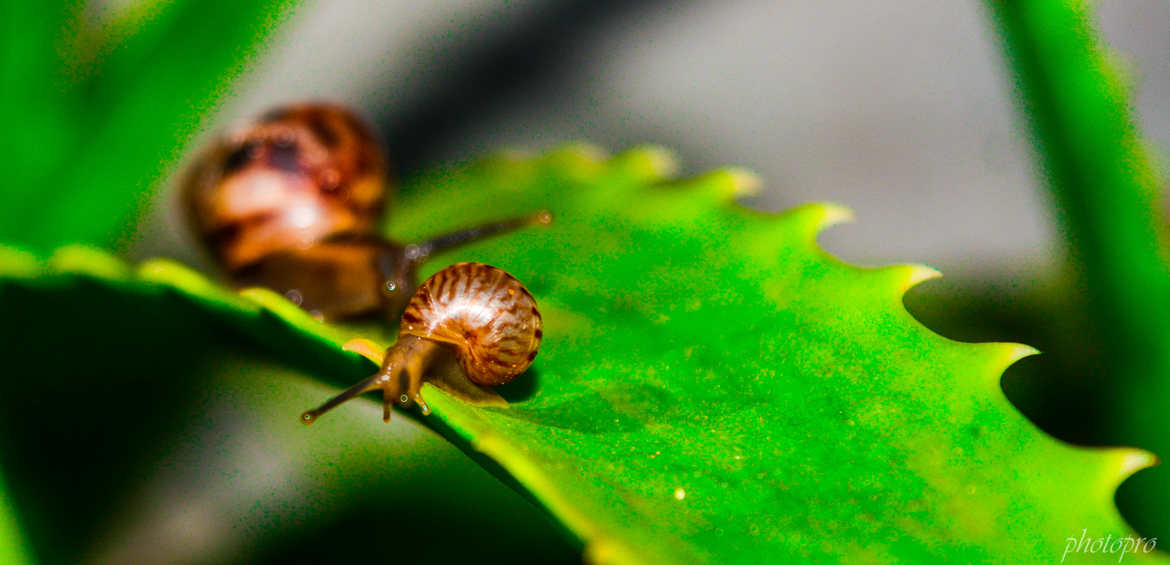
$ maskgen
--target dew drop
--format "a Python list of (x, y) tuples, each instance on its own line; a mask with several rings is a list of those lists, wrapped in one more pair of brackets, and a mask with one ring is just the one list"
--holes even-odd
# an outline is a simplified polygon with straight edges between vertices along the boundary
[(397, 284), (393, 281), (386, 281), (385, 286), (386, 290), (391, 293), (395, 292), (398, 288)]
[(686, 497), (686, 493), (683, 488), (679, 487), (674, 492), (674, 498), (678, 500), (682, 500)]
[(303, 303), (303, 294), (297, 289), (290, 289), (284, 293), (284, 296), (290, 301), (300, 307)]
[(400, 397), (400, 402), (404, 405), (408, 403), (409, 399), (409, 398), (406, 394), (402, 394)]

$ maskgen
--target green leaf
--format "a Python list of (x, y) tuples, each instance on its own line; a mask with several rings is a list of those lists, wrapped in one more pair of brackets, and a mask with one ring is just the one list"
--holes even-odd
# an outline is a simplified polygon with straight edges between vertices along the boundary
[[(537, 295), (545, 321), (545, 340), (533, 369), (502, 390), (512, 405), (502, 409), (469, 407), (428, 385), (423, 393), (434, 411), (429, 421), (449, 428), (470, 447), (493, 459), (583, 542), (590, 558), (599, 562), (853, 560), (1052, 562), (1061, 558), (1069, 539), (1130, 536), (1111, 499), (1121, 479), (1152, 460), (1132, 449), (1091, 450), (1067, 446), (1036, 430), (1002, 396), (998, 378), (1005, 367), (1033, 350), (1013, 344), (964, 344), (941, 338), (916, 322), (901, 305), (902, 292), (935, 272), (914, 266), (862, 269), (834, 261), (814, 245), (818, 230), (848, 215), (833, 205), (808, 205), (778, 216), (751, 212), (732, 203), (755, 179), (731, 169), (680, 182), (668, 178), (673, 163), (662, 151), (643, 148), (608, 159), (578, 147), (533, 159), (502, 156), (427, 177), (407, 187), (390, 230), (403, 241), (497, 217), (549, 207), (557, 218), (550, 227), (525, 230), (434, 259), (429, 272), (456, 260), (481, 260), (510, 270)], [(152, 262), (131, 271), (92, 252), (67, 250), (48, 262), (49, 276), (25, 256), (0, 261), (14, 284), (43, 285), (57, 277), (91, 277), (133, 294), (179, 289), (178, 300), (292, 357), (337, 358), (330, 379), (341, 386), (356, 375), (353, 357), (336, 346), (362, 329), (324, 326), (272, 293), (233, 295), (171, 262)], [(1076, 552), (1069, 561), (1101, 557)]]
[(70, 73), (61, 55), (68, 31), (66, 23), (76, 18), (78, 2), (70, 0), (46, 0), (42, 2), (0, 2), (0, 121), (8, 125), (0, 135), (0, 149), (6, 157), (5, 187), (0, 196), (0, 241), (18, 241), (15, 223), (36, 206), (37, 201), (44, 198), (43, 186), (38, 184), (46, 174), (66, 161), (70, 148), (76, 144), (81, 132), (72, 124), (77, 95), (70, 92)]
[(296, 0), (143, 2), (103, 28), (70, 2), (48, 2), (45, 7), (15, 9), (5, 21), (20, 29), (18, 49), (10, 50), (0, 77), (6, 86), (1, 112), (8, 126), (3, 137), (13, 170), (0, 211), (0, 240), (43, 250), (65, 243), (82, 242), (108, 246), (125, 242), (131, 234), (138, 213), (206, 115), (224, 98), (232, 81), (243, 72), (246, 63), (287, 14)]

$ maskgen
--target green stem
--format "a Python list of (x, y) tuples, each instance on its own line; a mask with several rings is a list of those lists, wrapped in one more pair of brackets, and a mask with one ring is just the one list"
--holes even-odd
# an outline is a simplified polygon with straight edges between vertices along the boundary
[(1123, 427), (1119, 439), (1170, 454), (1162, 426), (1157, 425), (1170, 398), (1170, 290), (1158, 175), (1131, 116), (1129, 92), (1093, 25), (1084, 3), (1074, 0), (991, 0), (987, 1), (1001, 34), (1007, 56), (1013, 65), (1019, 98), (1025, 109), (1049, 185), (1059, 209), (1062, 233), (1066, 236), (1073, 268), (1084, 294), (1102, 350), (1110, 389), (1120, 392), (1113, 414)]

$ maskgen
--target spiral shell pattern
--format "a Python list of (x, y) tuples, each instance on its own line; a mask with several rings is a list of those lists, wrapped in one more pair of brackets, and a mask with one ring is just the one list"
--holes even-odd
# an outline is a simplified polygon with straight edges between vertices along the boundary
[(334, 233), (373, 233), (382, 216), (391, 186), (386, 183), (386, 166), (381, 147), (370, 128), (349, 110), (329, 104), (298, 104), (276, 109), (235, 134), (219, 139), (195, 161), (183, 185), (184, 201), (190, 225), (228, 271), (235, 271), (276, 252), (303, 249)]
[(482, 386), (496, 386), (508, 382), (527, 369), (537, 354), (542, 335), (542, 320), (533, 296), (519, 281), (501, 269), (480, 263), (464, 262), (445, 268), (428, 279), (416, 292), (403, 315), (400, 333), (451, 344), (457, 348), (457, 359), (469, 379)]

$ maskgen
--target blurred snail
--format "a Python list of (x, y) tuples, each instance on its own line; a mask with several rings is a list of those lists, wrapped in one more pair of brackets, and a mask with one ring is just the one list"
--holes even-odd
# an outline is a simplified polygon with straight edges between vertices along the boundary
[(263, 286), (281, 293), (308, 311), (328, 320), (380, 312), (388, 319), (397, 319), (416, 287), (418, 265), (433, 254), (536, 223), (548, 223), (552, 217), (546, 212), (478, 226), (404, 246), (378, 234), (388, 197), (387, 166), (380, 146), (370, 129), (351, 112), (331, 104), (304, 103), (276, 109), (240, 131), (215, 142), (194, 164), (183, 188), (184, 203), (192, 228), (238, 286)]
[(528, 368), (536, 356), (542, 336), (542, 320), (532, 295), (519, 281), (501, 269), (480, 263), (459, 263), (439, 271), (420, 286), (403, 313), (397, 342), (386, 351), (380, 370), (315, 409), (302, 413), (301, 420), (308, 425), (322, 414), (341, 404), (366, 392), (381, 390), (383, 397), (383, 420), (389, 421), (393, 404), (417, 403), (424, 415), (431, 411), (419, 393), (422, 383), (427, 380), (462, 399), (480, 405), (506, 403), (496, 393), (481, 387), (496, 386), (509, 382)]

